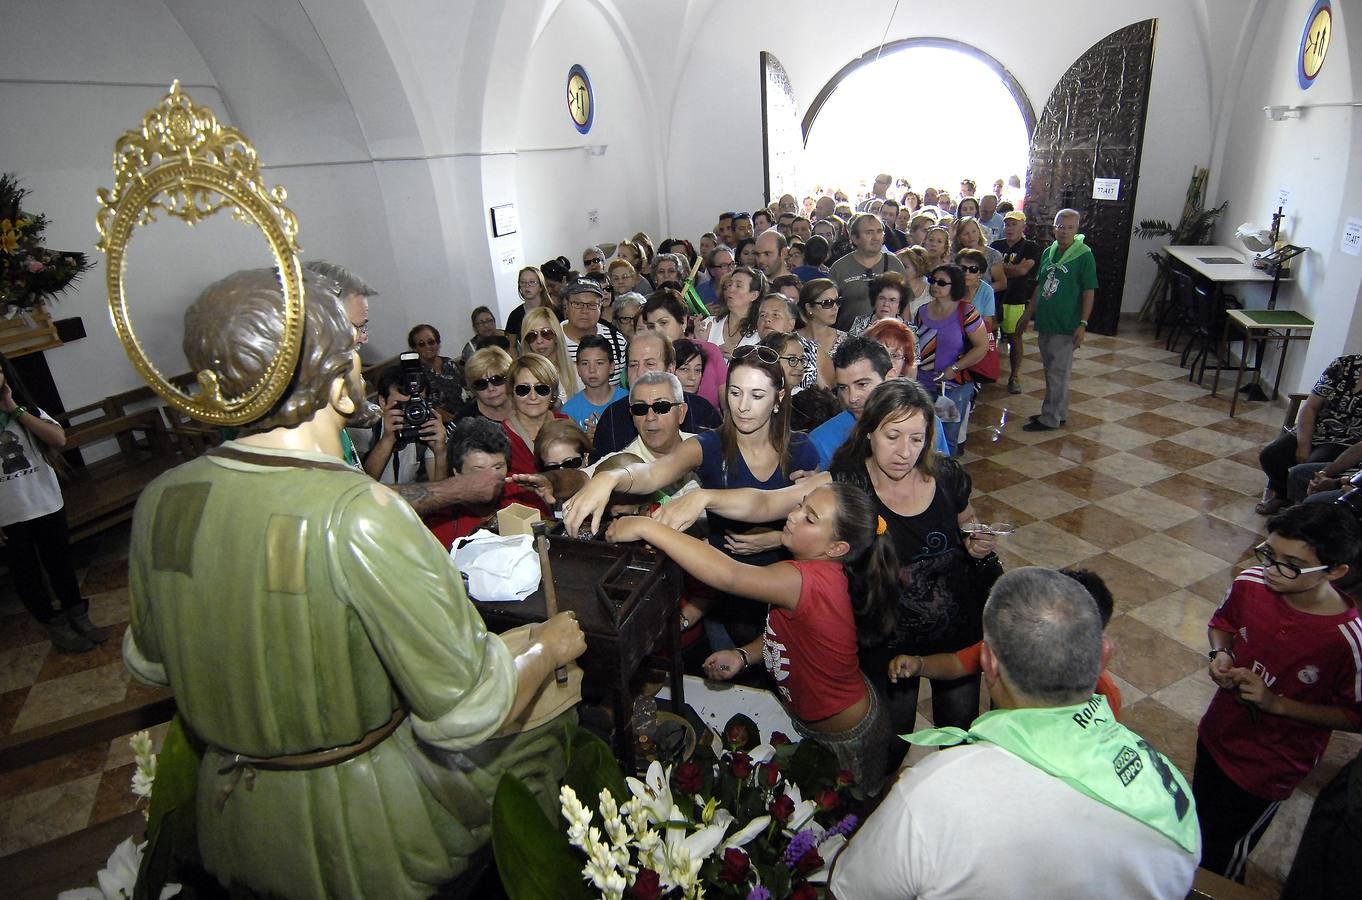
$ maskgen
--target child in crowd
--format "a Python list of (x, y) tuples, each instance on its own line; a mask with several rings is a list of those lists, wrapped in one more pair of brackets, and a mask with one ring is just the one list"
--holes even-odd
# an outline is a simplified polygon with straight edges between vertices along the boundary
[(1362, 723), (1362, 621), (1352, 600), (1334, 587), (1362, 550), (1362, 531), (1352, 511), (1337, 504), (1299, 504), (1268, 520), (1269, 537), (1254, 550), (1260, 564), (1242, 571), (1209, 622), (1209, 675), (1219, 688), (1201, 721), (1192, 786), (1200, 816), (1203, 867), (1243, 883), (1248, 856), (1282, 803), (1319, 762), (1334, 729), (1356, 731)]
[(614, 367), (613, 348), (610, 341), (600, 335), (585, 335), (579, 343), (575, 366), (578, 377), (583, 386), (582, 390), (570, 397), (562, 408), (562, 412), (587, 434), (588, 439), (593, 439), (596, 425), (605, 408), (615, 401), (627, 396), (627, 390), (611, 384), (610, 380)]
[(879, 596), (895, 589), (897, 568), (882, 518), (877, 520), (867, 494), (852, 485), (832, 484), (815, 489), (788, 515), (780, 540), (794, 559), (760, 567), (741, 563), (705, 542), (644, 516), (616, 519), (606, 534), (612, 542), (644, 540), (661, 550), (691, 575), (720, 591), (770, 604), (764, 634), (744, 646), (712, 652), (703, 665), (708, 676), (717, 680), (731, 680), (756, 659), (759, 652), (799, 733), (828, 747), (869, 793), (877, 793), (884, 774), (889, 725), (876, 692), (860, 672), (850, 581), (857, 597)]
[[(889, 662), (889, 678), (896, 683), (899, 678), (924, 677), (933, 680), (947, 681), (980, 674), (982, 670), (981, 655), (982, 641), (953, 653), (938, 653), (925, 656), (899, 655)], [(1060, 571), (1085, 587), (1096, 601), (1104, 630), (1108, 624), (1114, 611), (1114, 598), (1103, 579), (1095, 573), (1085, 569), (1064, 569)], [(1096, 684), (1095, 693), (1105, 696), (1113, 714), (1119, 718), (1122, 702), (1119, 688), (1104, 667)], [(1111, 651), (1104, 635), (1104, 656)]]

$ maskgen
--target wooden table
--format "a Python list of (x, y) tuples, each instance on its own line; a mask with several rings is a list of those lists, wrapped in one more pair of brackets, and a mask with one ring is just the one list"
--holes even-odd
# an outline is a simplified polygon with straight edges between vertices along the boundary
[[(615, 720), (615, 749), (626, 768), (633, 755), (632, 706), (635, 695), (634, 677), (650, 658), (667, 670), (675, 710), (685, 702), (680, 643), (680, 570), (668, 558), (639, 544), (617, 545), (551, 535), (549, 551), (559, 611), (574, 610), (585, 635), (588, 650), (578, 661), (583, 670), (583, 694), (600, 693), (611, 696)], [(499, 632), (547, 619), (542, 588), (520, 602), (496, 603), (474, 601), (490, 631)]]
[[(1276, 341), (1283, 344), (1274, 381), (1272, 399), (1277, 396), (1289, 342), (1310, 339), (1315, 325), (1314, 321), (1293, 310), (1244, 310), (1232, 309), (1228, 310), (1220, 347), (1220, 360), (1213, 383), (1211, 396), (1216, 396), (1222, 367), (1228, 360), (1229, 335), (1232, 326), (1244, 332), (1244, 349), (1237, 372), (1229, 415), (1234, 416), (1242, 380), (1247, 364), (1247, 348), (1250, 340), (1258, 342), (1260, 347), (1269, 341)], [(1261, 373), (1261, 353), (1254, 368)]]

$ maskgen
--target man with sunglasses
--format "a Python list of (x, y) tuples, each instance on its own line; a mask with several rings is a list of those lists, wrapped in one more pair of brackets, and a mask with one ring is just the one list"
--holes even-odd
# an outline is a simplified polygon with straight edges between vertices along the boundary
[[(585, 471), (588, 476), (594, 474), (597, 466), (614, 456), (631, 455), (645, 463), (650, 463), (677, 450), (684, 441), (694, 436), (682, 427), (688, 412), (686, 398), (679, 380), (672, 372), (651, 371), (641, 374), (631, 386), (627, 406), (638, 436), (616, 453), (607, 455)], [(669, 499), (699, 488), (693, 473), (686, 473), (682, 478), (662, 491)]]
[[(670, 340), (658, 330), (638, 332), (630, 342), (627, 351), (628, 377), (631, 385), (647, 372), (675, 373), (675, 352)], [(608, 454), (620, 451), (638, 436), (636, 425), (628, 407), (630, 401), (623, 399), (611, 404), (600, 417), (593, 440), (593, 458), (602, 459)], [(684, 394), (685, 410), (681, 426), (683, 430), (694, 433), (719, 427), (722, 421), (718, 412), (707, 400), (694, 394)]]
[(1362, 723), (1362, 621), (1352, 600), (1335, 587), (1362, 551), (1362, 529), (1352, 511), (1338, 504), (1301, 504), (1288, 509), (1268, 521), (1268, 538), (1254, 550), (1260, 565), (1243, 570), (1209, 623), (1209, 674), (1218, 689), (1201, 721), (1192, 788), (1201, 819), (1202, 867), (1243, 883), (1248, 856), (1282, 804), (1319, 761), (1334, 729), (1356, 731)]
[(855, 319), (870, 312), (869, 283), (877, 276), (889, 271), (905, 274), (904, 267), (894, 254), (884, 250), (885, 236), (884, 227), (877, 215), (870, 213), (860, 213), (851, 220), (850, 229), (854, 250), (831, 265), (827, 276), (835, 282), (843, 301), (836, 325), (839, 330), (847, 331)]

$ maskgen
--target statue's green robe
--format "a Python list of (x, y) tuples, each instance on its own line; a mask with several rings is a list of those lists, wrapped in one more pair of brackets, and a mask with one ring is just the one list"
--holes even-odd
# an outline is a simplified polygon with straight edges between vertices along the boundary
[(200, 847), (205, 865), (221, 881), (285, 897), (421, 897), (463, 870), (468, 856), (489, 839), (491, 797), (501, 773), (511, 768), (547, 803), (563, 770), (562, 748), (551, 725), (511, 738), (490, 739), (511, 708), (517, 684), (512, 658), (499, 637), (488, 635), (448, 555), (407, 504), (386, 488), (330, 457), (263, 450), (228, 441), (225, 447), (252, 455), (250, 462), (206, 455), (164, 474), (145, 490), (135, 511), (129, 564), (132, 616), (124, 644), (124, 660), (138, 679), (171, 686), (187, 726), (209, 746), (258, 758), (295, 754), (350, 744), (385, 723), (404, 700), (412, 714), (391, 737), (368, 752), (338, 765), (306, 771), (261, 771), (237, 784), (219, 813), (213, 800), (232, 777), (218, 773), (231, 757), (210, 750), (200, 768), (197, 809)]

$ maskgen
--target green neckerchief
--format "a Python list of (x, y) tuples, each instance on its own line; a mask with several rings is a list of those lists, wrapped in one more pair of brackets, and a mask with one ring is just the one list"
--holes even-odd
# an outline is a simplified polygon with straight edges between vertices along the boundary
[(340, 433), (343, 460), (348, 465), (357, 469), (362, 469), (362, 465), (359, 459), (352, 441), (347, 430), (343, 428)]
[[(1057, 267), (1069, 262), (1083, 253), (1090, 253), (1091, 249), (1086, 247), (1084, 234), (1077, 234), (1070, 246), (1065, 250), (1062, 256), (1058, 254), (1052, 254), (1052, 265)], [(1057, 249), (1057, 241), (1053, 246)]]
[(1170, 838), (1188, 852), (1198, 852), (1199, 828), (1190, 787), (1176, 767), (1138, 735), (1116, 721), (1104, 696), (1095, 694), (1085, 703), (1066, 707), (995, 710), (979, 716), (967, 731), (952, 727), (929, 729), (902, 736), (905, 741), (919, 745), (942, 746), (981, 742), (994, 744), (1098, 801), (1137, 820)]

